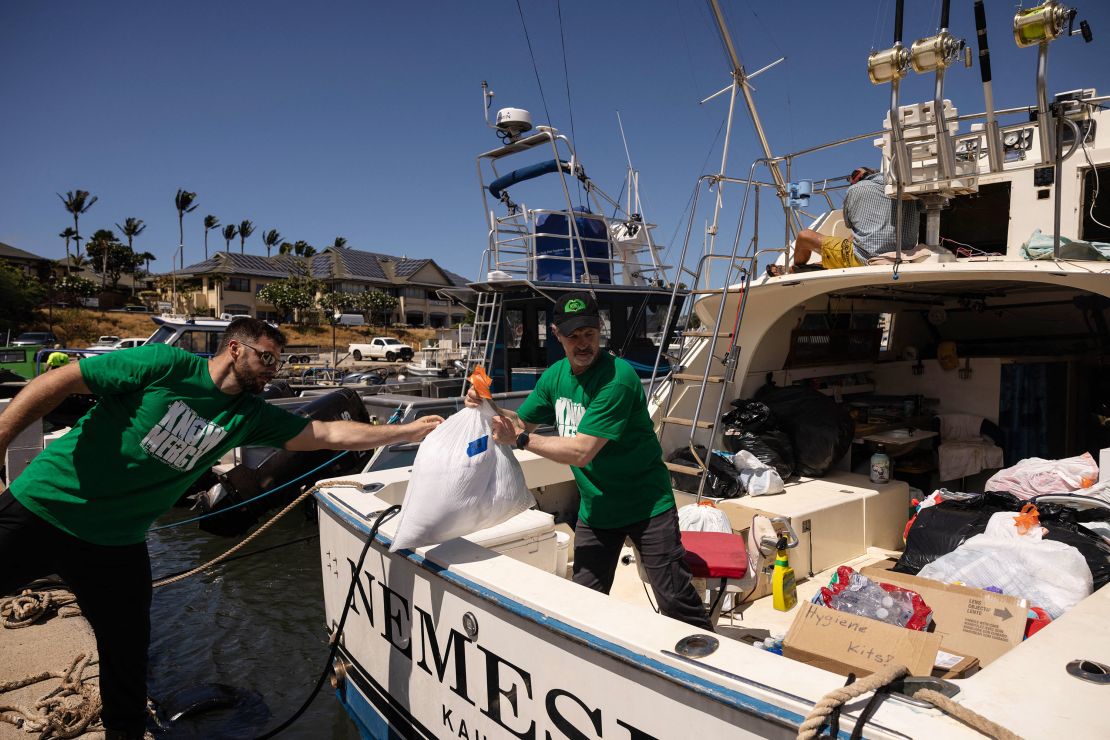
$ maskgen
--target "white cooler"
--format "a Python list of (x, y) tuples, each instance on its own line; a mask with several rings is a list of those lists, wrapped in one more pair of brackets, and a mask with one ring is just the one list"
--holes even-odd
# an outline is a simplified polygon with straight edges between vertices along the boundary
[(527, 510), (502, 523), (467, 535), (463, 538), (494, 551), (549, 572), (555, 572), (557, 555), (556, 533), (553, 515), (537, 510)]

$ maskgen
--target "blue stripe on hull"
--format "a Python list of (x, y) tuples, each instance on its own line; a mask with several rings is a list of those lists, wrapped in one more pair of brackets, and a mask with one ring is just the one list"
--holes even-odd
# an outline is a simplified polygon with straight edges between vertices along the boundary
[[(762, 719), (780, 727), (795, 729), (803, 722), (804, 716), (756, 697), (700, 677), (651, 657), (631, 650), (542, 613), (493, 590), (472, 581), (409, 550), (387, 553), (392, 540), (379, 532), (375, 535), (376, 542), (388, 555), (405, 558), (421, 569), (428, 571), (491, 603), (579, 644), (585, 645), (617, 660), (666, 679), (733, 709)], [(367, 536), (371, 528), (366, 522), (318, 492), (315, 498), (335, 516), (357, 531)], [(845, 730), (841, 730), (839, 737), (846, 739), (851, 735)]]

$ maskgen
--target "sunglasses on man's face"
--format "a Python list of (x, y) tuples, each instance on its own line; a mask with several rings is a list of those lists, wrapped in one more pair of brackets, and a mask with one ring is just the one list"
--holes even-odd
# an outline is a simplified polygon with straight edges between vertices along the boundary
[(265, 350), (260, 350), (253, 346), (239, 340), (240, 345), (247, 347), (255, 351), (258, 355), (260, 360), (265, 367), (271, 367), (277, 364), (278, 359), (272, 352)]

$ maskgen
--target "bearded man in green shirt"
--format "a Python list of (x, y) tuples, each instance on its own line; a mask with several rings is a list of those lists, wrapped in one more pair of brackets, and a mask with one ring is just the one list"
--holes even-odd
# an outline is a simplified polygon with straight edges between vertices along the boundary
[[(573, 581), (606, 594), (610, 591), (626, 536), (635, 544), (662, 613), (708, 631), (713, 630), (684, 558), (670, 477), (648, 411), (641, 380), (629, 363), (600, 350), (600, 318), (596, 300), (587, 292), (564, 293), (555, 303), (553, 332), (567, 356), (547, 369), (538, 380), (534, 390), (516, 411), (494, 419), (491, 433), (496, 442), (527, 450), (551, 460), (570, 465), (581, 495), (575, 531)], [(529, 434), (540, 424), (556, 425), (556, 438)], [(481, 402), (473, 388), (467, 395), (466, 405), (473, 407)]]
[(269, 404), (255, 395), (276, 375), (285, 338), (276, 328), (259, 320), (247, 318), (234, 321), (225, 330), (218, 353), (207, 360), (176, 347), (154, 344), (93, 357), (37, 377), (22, 390), (0, 416), (0, 457), (20, 431), (74, 393), (97, 394), (98, 402), (71, 431), (45, 449), (0, 497), (0, 595), (48, 574), (58, 573), (72, 590), (95, 634), (99, 656), (102, 717), (109, 739), (143, 737), (146, 723), (146, 674), (150, 627), (151, 569), (145, 539), (146, 529), (228, 450), (243, 445), (283, 447), (288, 450), (366, 450), (399, 441), (421, 441), (443, 419), (431, 415), (408, 425), (376, 426), (350, 421), (313, 421)]

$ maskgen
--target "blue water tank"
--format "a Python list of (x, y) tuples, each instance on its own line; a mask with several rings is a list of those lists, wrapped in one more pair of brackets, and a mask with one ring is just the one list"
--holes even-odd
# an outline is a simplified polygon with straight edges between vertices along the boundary
[[(536, 280), (570, 282), (572, 278), (571, 253), (571, 232), (567, 215), (561, 212), (542, 214), (536, 221)], [(583, 282), (583, 244), (587, 271), (591, 275), (590, 282), (611, 284), (611, 266), (608, 261), (610, 252), (608, 231), (602, 218), (588, 215), (588, 210), (576, 211), (575, 222), (579, 238), (574, 245), (574, 276), (577, 282)]]

